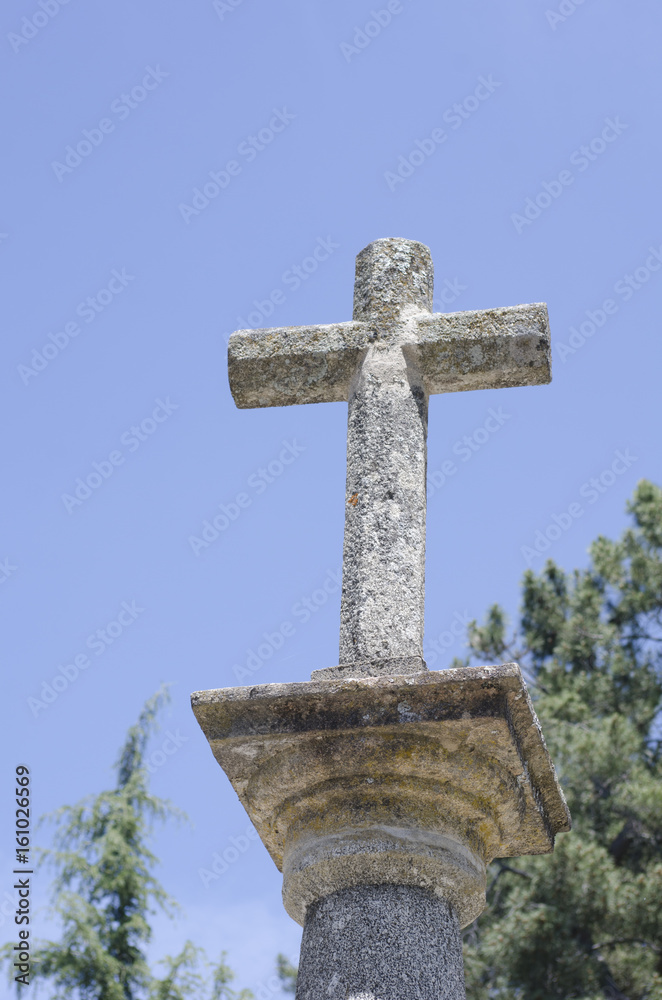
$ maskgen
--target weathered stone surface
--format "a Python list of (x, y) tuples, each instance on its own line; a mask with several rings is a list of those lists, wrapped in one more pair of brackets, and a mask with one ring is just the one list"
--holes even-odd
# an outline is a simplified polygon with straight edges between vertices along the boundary
[(542, 304), (448, 314), (432, 314), (433, 266), (428, 247), (415, 241), (391, 238), (373, 242), (357, 255), (352, 322), (320, 326), (237, 332), (230, 337), (228, 360), (230, 384), (237, 406), (250, 407), (348, 400), (346, 505), (339, 666), (374, 663), (379, 670), (382, 661), (423, 656), (427, 433), (428, 394), (473, 389), (540, 384), (551, 379), (551, 355), (546, 307)]
[(545, 384), (551, 382), (551, 355), (549, 325), (546, 304), (540, 303), (503, 308), (416, 317), (415, 347), (405, 348), (419, 368), (427, 391), (431, 394), (469, 390)]
[(361, 677), (367, 677), (417, 674), (428, 669), (421, 655), (416, 656), (406, 656), (363, 661), (359, 660), (349, 663), (322, 668), (312, 671), (311, 680), (340, 680)]
[(231, 335), (228, 346), (228, 364), (230, 385), (236, 405), (241, 408), (262, 407), (309, 403), (343, 401), (347, 399), (350, 384), (360, 359), (371, 342), (371, 330), (366, 324), (349, 322), (328, 325), (237, 331)]
[[(357, 827), (357, 801), (352, 802), (351, 819), (354, 823), (326, 836), (313, 834), (301, 835), (286, 853), (283, 866), (283, 897), (285, 908), (296, 921), (303, 923), (308, 906), (333, 892), (359, 885), (411, 885), (429, 890), (452, 904), (463, 926), (472, 922), (485, 907), (486, 866), (480, 855), (461, 841), (461, 835), (416, 829), (415, 818), (411, 828), (404, 825), (406, 810), (415, 807), (417, 788), (407, 797), (400, 781), (395, 789), (379, 780), (362, 778), (361, 783), (372, 780), (376, 785), (369, 796), (359, 787), (361, 804), (364, 809), (368, 798), (372, 799), (370, 804), (383, 806), (382, 815), (391, 807), (394, 816), (381, 822), (365, 808), (365, 828)], [(322, 810), (336, 807), (343, 794), (339, 790), (334, 798), (324, 796), (310, 797), (309, 807)], [(446, 810), (456, 808), (451, 793), (442, 797)], [(347, 783), (347, 795), (357, 800), (355, 783)], [(375, 752), (390, 750), (389, 745), (384, 745)]]
[(353, 320), (364, 321), (382, 334), (390, 333), (394, 341), (398, 339), (402, 324), (410, 318), (423, 313), (431, 313), (433, 302), (433, 265), (429, 248), (420, 242), (396, 238), (378, 239), (367, 246), (357, 255), (356, 263), (353, 311)]
[(546, 306), (542, 303), (475, 311), (432, 314), (433, 270), (429, 249), (416, 241), (391, 238), (374, 241), (356, 257), (353, 321), (328, 325), (236, 331), (230, 338), (228, 352), (229, 384), (237, 406), (244, 408), (348, 400), (353, 378), (370, 347), (402, 347), (414, 368), (419, 368), (426, 394), (472, 389), (542, 384), (551, 381), (551, 346)]
[[(415, 317), (411, 338), (403, 347), (415, 366), (420, 367), (427, 394), (479, 389), (545, 384), (551, 381), (551, 355), (547, 310), (544, 302), (479, 311), (469, 311), (444, 314), (420, 314)], [(228, 350), (230, 385), (236, 406), (245, 408), (342, 401), (348, 400), (351, 383), (365, 352), (377, 342), (388, 343), (396, 340), (398, 335), (369, 322), (348, 322), (336, 324), (238, 331), (231, 335)]]
[(339, 658), (340, 663), (423, 655), (426, 494), (426, 453), (428, 398), (420, 372), (401, 346), (415, 336), (414, 320), (424, 308), (431, 314), (433, 271), (429, 248), (412, 241), (381, 239), (358, 254), (356, 265), (354, 320), (366, 319), (379, 334), (359, 363), (348, 395), (347, 473), (346, 496), (354, 501), (346, 504)]
[(425, 890), (410, 886), (381, 885), (355, 887), (332, 894), (309, 907), (304, 926), (296, 996), (297, 1000), (448, 1000), (464, 1000), (465, 994), (461, 943), (457, 918), (450, 904)]
[(552, 851), (555, 833), (569, 828), (569, 815), (518, 667), (509, 665), (423, 673), (417, 675), (269, 685), (194, 693), (192, 707), (216, 758), (226, 772), (270, 854), (284, 876), (283, 899), (290, 916), (302, 923), (308, 906), (332, 892), (360, 884), (402, 884), (426, 889), (452, 902), (463, 925), (473, 920), (484, 907), (485, 867), (491, 858)]

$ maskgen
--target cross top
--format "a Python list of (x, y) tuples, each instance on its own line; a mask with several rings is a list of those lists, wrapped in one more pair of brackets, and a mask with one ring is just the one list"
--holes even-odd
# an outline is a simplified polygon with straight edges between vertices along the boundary
[(427, 414), (430, 393), (543, 384), (551, 380), (550, 340), (546, 305), (538, 304), (446, 314), (432, 314), (433, 266), (429, 249), (416, 241), (390, 238), (371, 242), (356, 258), (353, 321), (331, 325), (237, 331), (230, 337), (228, 354), (230, 388), (238, 407), (257, 407), (347, 400), (348, 406), (346, 505), (339, 666), (313, 672), (316, 678), (415, 673), (426, 669), (423, 659)]
[(419, 314), (432, 312), (433, 284), (433, 265), (429, 248), (417, 242), (400, 239), (380, 239), (367, 246), (357, 255), (354, 294), (353, 320), (371, 324), (377, 333), (404, 334), (403, 327), (407, 320)]

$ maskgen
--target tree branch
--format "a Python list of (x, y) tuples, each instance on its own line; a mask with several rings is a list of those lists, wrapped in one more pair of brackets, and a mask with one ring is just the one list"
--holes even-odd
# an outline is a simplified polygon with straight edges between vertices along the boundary
[(531, 879), (532, 875), (529, 873), (506, 864), (499, 860), (499, 870), (493, 879), (486, 892), (486, 897), (489, 895), (500, 877), (505, 872), (509, 872), (520, 876), (524, 878)]
[(604, 948), (609, 948), (616, 947), (620, 945), (631, 944), (638, 944), (651, 949), (654, 953), (659, 954), (662, 950), (646, 940), (637, 938), (619, 938), (593, 945), (591, 951), (598, 951)]

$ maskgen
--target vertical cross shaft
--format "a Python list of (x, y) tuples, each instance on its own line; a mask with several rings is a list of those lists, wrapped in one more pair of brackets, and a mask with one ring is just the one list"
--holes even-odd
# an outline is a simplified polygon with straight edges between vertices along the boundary
[(408, 342), (414, 345), (417, 331), (412, 317), (432, 312), (433, 265), (427, 246), (403, 239), (383, 239), (370, 244), (357, 256), (353, 319), (369, 325), (371, 340), (350, 386), (348, 402), (347, 486), (339, 660), (341, 664), (388, 659), (423, 658), (426, 489), (426, 449), (428, 396), (412, 353), (405, 351)]

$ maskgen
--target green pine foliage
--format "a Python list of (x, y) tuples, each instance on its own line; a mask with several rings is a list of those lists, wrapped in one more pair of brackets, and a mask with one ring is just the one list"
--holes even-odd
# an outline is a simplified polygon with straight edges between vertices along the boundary
[(648, 481), (640, 482), (628, 507), (634, 523), (617, 542), (600, 536), (591, 547), (589, 568), (567, 574), (549, 560), (539, 576), (530, 571), (524, 575), (521, 617), (514, 639), (507, 638), (505, 614), (497, 605), (489, 609), (484, 625), (470, 624), (471, 657), (452, 665), (517, 660), (525, 671), (542, 727), (572, 813), (573, 832), (559, 835), (553, 855), (498, 861), (492, 866), (488, 887), (488, 910), (465, 931), (465, 961), (468, 996), (473, 1000), (603, 1000), (662, 1000), (662, 650), (662, 490)]
[[(60, 940), (36, 943), (32, 958), (31, 988), (48, 984), (51, 1000), (235, 1000), (250, 1000), (250, 991), (235, 992), (228, 986), (234, 977), (222, 954), (218, 962), (210, 966), (201, 950), (187, 940), (179, 954), (162, 960), (163, 974), (157, 977), (149, 968), (144, 950), (151, 939), (150, 916), (160, 909), (173, 916), (175, 905), (151, 872), (158, 861), (146, 845), (154, 822), (184, 816), (169, 803), (150, 794), (144, 762), (147, 743), (156, 727), (157, 716), (167, 700), (167, 689), (161, 689), (146, 704), (136, 724), (130, 729), (115, 766), (118, 781), (113, 789), (59, 810), (50, 819), (56, 824), (55, 850), (42, 852), (54, 869), (53, 908), (62, 929)], [(9, 967), (9, 980), (13, 980), (11, 944), (3, 948), (2, 959)]]
[(288, 993), (294, 995), (296, 991), (296, 986), (298, 969), (287, 958), (283, 953), (278, 953), (276, 960), (276, 969), (278, 977), (281, 983), (281, 988), (284, 993)]

